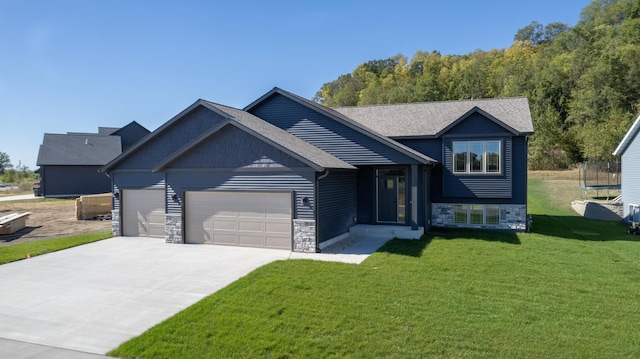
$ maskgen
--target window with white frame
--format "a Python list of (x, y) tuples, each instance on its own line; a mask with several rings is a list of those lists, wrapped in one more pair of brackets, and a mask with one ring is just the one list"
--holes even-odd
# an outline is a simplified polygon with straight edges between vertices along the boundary
[(462, 224), (498, 226), (500, 223), (500, 205), (456, 204), (454, 207), (454, 224)]
[(452, 150), (453, 148), (453, 173), (476, 173), (480, 174), (485, 173), (500, 173), (500, 167), (501, 141), (496, 140), (490, 141), (453, 141)]

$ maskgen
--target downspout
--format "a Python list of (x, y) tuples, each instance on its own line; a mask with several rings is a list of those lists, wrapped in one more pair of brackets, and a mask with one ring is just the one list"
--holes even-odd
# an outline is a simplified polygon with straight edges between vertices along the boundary
[(316, 248), (316, 253), (320, 252), (318, 237), (319, 237), (319, 217), (318, 204), (319, 184), (320, 180), (326, 178), (329, 174), (329, 170), (325, 169), (321, 175), (316, 178), (316, 182), (315, 186), (316, 188), (314, 192), (314, 211), (316, 224), (315, 225)]

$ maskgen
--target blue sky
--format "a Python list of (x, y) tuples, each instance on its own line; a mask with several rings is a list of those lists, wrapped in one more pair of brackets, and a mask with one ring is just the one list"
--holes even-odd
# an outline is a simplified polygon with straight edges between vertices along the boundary
[(96, 132), (98, 127), (121, 127), (134, 120), (152, 131), (200, 98), (241, 108), (276, 86), (310, 99), (326, 83), (370, 60), (383, 59), (400, 53), (410, 58), (417, 51), (438, 51), (443, 54), (463, 54), (479, 49), (509, 48), (517, 31), (535, 20), (544, 25), (554, 21), (574, 25), (578, 22), (580, 12), (591, 0), (548, 0), (350, 1), (346, 0), (304, 1), (180, 1), (112, 0), (106, 1), (74, 0), (0, 0), (0, 152), (8, 153), (14, 166), (20, 162), (35, 171), (39, 146), (45, 133)]

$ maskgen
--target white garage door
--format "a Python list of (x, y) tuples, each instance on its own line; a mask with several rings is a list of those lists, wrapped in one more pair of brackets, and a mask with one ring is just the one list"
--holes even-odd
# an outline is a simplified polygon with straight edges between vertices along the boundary
[(122, 197), (121, 202), (122, 209), (123, 233), (126, 236), (156, 237), (165, 238), (165, 207), (164, 190), (121, 190)]
[(185, 243), (204, 243), (282, 249), (291, 249), (292, 203), (292, 193), (254, 192), (242, 192), (194, 191), (185, 193)]

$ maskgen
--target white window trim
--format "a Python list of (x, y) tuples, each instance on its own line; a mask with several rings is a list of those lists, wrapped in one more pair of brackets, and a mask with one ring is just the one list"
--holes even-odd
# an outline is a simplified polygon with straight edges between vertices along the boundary
[[(457, 175), (502, 175), (502, 140), (488, 140), (476, 141), (470, 140), (468, 141), (452, 141), (451, 147), (452, 153), (452, 172)], [(492, 172), (487, 171), (487, 152), (486, 148), (488, 142), (498, 142), (498, 171)], [(483, 143), (482, 162), (482, 171), (471, 171), (471, 143)], [(455, 144), (457, 143), (465, 143), (467, 151), (465, 166), (465, 171), (456, 171), (456, 159)]]

